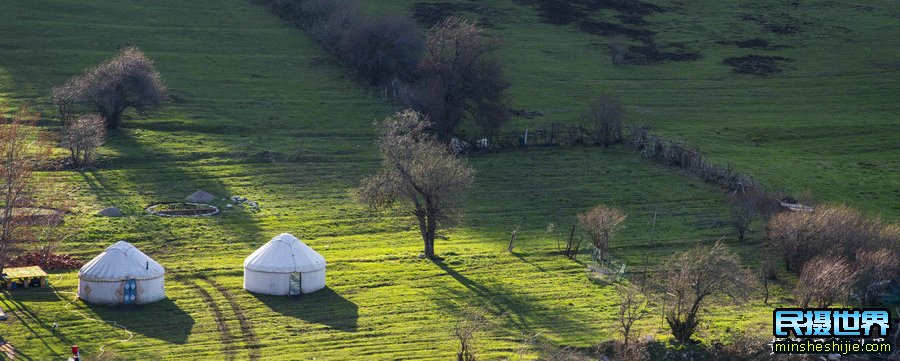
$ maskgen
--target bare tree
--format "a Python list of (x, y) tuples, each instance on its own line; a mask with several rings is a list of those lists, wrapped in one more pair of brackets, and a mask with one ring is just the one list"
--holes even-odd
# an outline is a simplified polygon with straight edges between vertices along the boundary
[(421, 235), (424, 242), (424, 255), (429, 258), (435, 258), (434, 239), (438, 228), (452, 226), (458, 218), (458, 203), (474, 179), (474, 170), (462, 160), (451, 155), (446, 147), (431, 136), (427, 130), (431, 124), (415, 111), (405, 110), (387, 118), (380, 126), (380, 138), (378, 144), (383, 160), (383, 168), (378, 174), (364, 179), (358, 190), (359, 201), (375, 209), (383, 209), (399, 202), (409, 206), (413, 215), (417, 218)]
[(626, 349), (628, 348), (631, 334), (634, 323), (646, 317), (649, 311), (649, 299), (641, 292), (639, 288), (633, 285), (628, 285), (620, 288), (619, 291), (621, 302), (618, 313), (618, 320), (624, 340), (624, 345)]
[(493, 132), (509, 119), (506, 94), (509, 84), (503, 79), (502, 66), (492, 55), (500, 43), (498, 39), (487, 37), (482, 27), (471, 21), (459, 17), (451, 16), (431, 28), (427, 35), (425, 52), (420, 68), (421, 79), (414, 87), (412, 94), (406, 101), (411, 107), (427, 115), (432, 122), (436, 136), (443, 141), (449, 140), (467, 120), (478, 130), (486, 132)]
[(596, 99), (588, 109), (584, 116), (585, 120), (590, 126), (594, 143), (607, 147), (621, 142), (623, 138), (622, 134), (626, 112), (624, 107), (618, 98), (604, 95)]
[(615, 36), (610, 38), (609, 44), (607, 46), (610, 57), (613, 64), (617, 66), (622, 65), (627, 63), (628, 53), (628, 39), (622, 36)]
[(882, 223), (880, 219), (866, 217), (857, 210), (846, 206), (836, 205), (820, 205), (812, 212), (795, 211), (778, 213), (768, 221), (767, 236), (769, 244), (781, 253), (789, 269), (799, 272), (809, 260), (821, 255), (826, 251), (833, 253), (837, 257), (852, 261), (859, 251), (870, 251), (886, 248), (896, 251), (900, 232), (893, 226)]
[(688, 342), (699, 324), (699, 312), (709, 299), (716, 296), (727, 295), (737, 300), (741, 299), (753, 288), (755, 280), (751, 273), (743, 268), (737, 255), (729, 250), (720, 241), (712, 246), (698, 246), (669, 258), (658, 273), (656, 282), (670, 298), (665, 309), (665, 318), (675, 339), (682, 344)]
[(608, 249), (610, 240), (618, 229), (618, 226), (626, 219), (626, 215), (620, 210), (602, 205), (598, 205), (592, 209), (578, 215), (578, 220), (582, 228), (590, 238), (595, 250), (597, 259), (602, 260), (607, 258)]
[(474, 348), (478, 333), (482, 331), (487, 326), (488, 322), (483, 310), (472, 310), (465, 313), (463, 319), (458, 322), (454, 330), (455, 335), (460, 344), (460, 348), (457, 354), (457, 361), (475, 361), (478, 359)]
[(52, 99), (59, 109), (61, 118), (67, 120), (73, 118), (72, 113), (76, 105), (93, 109), (104, 119), (108, 128), (112, 129), (117, 128), (121, 121), (121, 117), (127, 107), (133, 108), (142, 113), (146, 110), (161, 105), (166, 98), (166, 89), (151, 60), (144, 55), (137, 47), (132, 46), (124, 49), (115, 57), (95, 67), (87, 69), (83, 75), (70, 78), (63, 86), (53, 88)]
[(39, 208), (34, 206), (35, 184), (33, 172), (37, 165), (49, 158), (51, 152), (34, 125), (40, 116), (22, 107), (11, 117), (4, 116), (5, 111), (0, 111), (0, 195), (2, 199), (0, 218), (0, 275), (9, 260), (19, 253), (27, 249), (34, 240), (34, 224), (43, 218)]
[(365, 15), (354, 0), (310, 0), (302, 3), (300, 18), (303, 26), (311, 36), (326, 50), (336, 52), (340, 50), (341, 40), (349, 29), (364, 19)]
[(859, 299), (860, 303), (864, 306), (874, 306), (878, 304), (882, 297), (889, 289), (892, 281), (895, 280), (900, 272), (900, 262), (898, 262), (898, 255), (894, 252), (888, 249), (870, 250), (863, 250), (859, 251), (854, 262), (856, 266), (854, 271), (852, 289)]
[(770, 298), (769, 286), (770, 282), (777, 279), (777, 271), (775, 265), (773, 261), (769, 256), (760, 262), (759, 274), (759, 278), (762, 284), (764, 292), (764, 304), (768, 304), (769, 296)]
[(403, 16), (381, 16), (360, 21), (345, 32), (341, 40), (339, 53), (342, 59), (354, 70), (359, 78), (365, 79), (372, 85), (385, 85), (394, 80), (409, 81), (413, 75), (424, 51), (424, 41), (420, 35), (417, 26), (410, 18)]
[(853, 274), (849, 264), (841, 258), (832, 255), (814, 258), (806, 263), (801, 271), (795, 291), (799, 305), (805, 308), (812, 304), (820, 308), (828, 307), (836, 301), (847, 295)]
[(65, 126), (62, 131), (60, 145), (70, 151), (70, 160), (74, 166), (88, 165), (92, 163), (95, 157), (96, 150), (102, 145), (106, 134), (105, 124), (101, 117), (95, 114), (83, 116)]

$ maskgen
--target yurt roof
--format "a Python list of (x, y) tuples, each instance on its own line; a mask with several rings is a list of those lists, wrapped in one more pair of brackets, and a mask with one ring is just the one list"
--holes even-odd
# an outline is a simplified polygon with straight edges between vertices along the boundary
[(103, 252), (82, 267), (79, 272), (79, 278), (90, 281), (118, 281), (132, 279), (140, 280), (157, 278), (163, 276), (165, 271), (161, 265), (126, 241), (119, 241), (109, 247)]
[(324, 257), (292, 235), (287, 233), (283, 233), (275, 237), (267, 243), (259, 248), (246, 258), (244, 264), (245, 269), (256, 271), (278, 273), (301, 272), (310, 272), (322, 269), (326, 266)]

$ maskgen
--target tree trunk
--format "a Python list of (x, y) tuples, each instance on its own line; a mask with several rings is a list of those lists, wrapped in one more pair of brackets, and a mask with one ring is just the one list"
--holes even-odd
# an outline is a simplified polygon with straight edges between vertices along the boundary
[(436, 259), (435, 253), (434, 246), (436, 222), (434, 221), (432, 217), (427, 217), (427, 222), (425, 234), (425, 256), (430, 259)]
[(104, 118), (106, 125), (108, 129), (117, 129), (121, 121), (121, 117), (124, 111), (124, 108), (116, 108), (104, 114)]

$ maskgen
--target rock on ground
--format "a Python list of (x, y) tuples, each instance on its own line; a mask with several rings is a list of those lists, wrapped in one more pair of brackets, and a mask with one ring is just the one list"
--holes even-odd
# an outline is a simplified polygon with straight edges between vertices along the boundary
[(124, 216), (124, 215), (120, 209), (115, 207), (108, 207), (98, 212), (98, 215), (108, 217), (120, 217)]

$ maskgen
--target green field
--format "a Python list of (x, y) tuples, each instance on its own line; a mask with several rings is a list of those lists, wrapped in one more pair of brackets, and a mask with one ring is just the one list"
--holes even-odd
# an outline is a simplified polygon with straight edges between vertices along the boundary
[[(53, 274), (54, 289), (0, 294), (0, 306), (12, 316), (0, 325), (0, 335), (20, 351), (21, 358), (39, 360), (64, 356), (70, 344), (78, 343), (88, 355), (96, 355), (102, 345), (128, 359), (449, 359), (457, 351), (452, 329), (465, 309), (487, 306), (494, 324), (480, 336), (477, 348), (487, 360), (513, 355), (535, 333), (559, 345), (588, 346), (615, 337), (616, 289), (591, 282), (584, 265), (559, 256), (555, 239), (544, 234), (548, 222), (570, 227), (575, 214), (601, 202), (624, 209), (630, 216), (611, 250), (638, 275), (641, 266), (700, 242), (710, 243), (723, 236), (739, 250), (748, 265), (757, 265), (760, 231), (747, 244), (737, 245), (728, 224), (726, 194), (676, 170), (651, 163), (622, 148), (553, 148), (480, 155), (469, 158), (477, 170), (475, 185), (464, 203), (465, 219), (435, 246), (445, 260), (437, 263), (416, 258), (421, 246), (411, 218), (397, 212), (376, 217), (354, 203), (351, 193), (361, 178), (379, 169), (372, 124), (393, 110), (377, 93), (355, 82), (299, 30), (289, 27), (262, 7), (245, 1), (113, 1), (13, 1), (0, 2), (0, 96), (16, 104), (31, 103), (45, 114), (42, 126), (56, 127), (55, 113), (48, 103), (49, 88), (132, 43), (154, 60), (175, 99), (161, 111), (145, 118), (128, 113), (122, 130), (111, 133), (96, 169), (48, 173), (74, 188), (78, 204), (72, 217), (83, 222), (82, 234), (62, 250), (87, 260), (118, 239), (132, 242), (167, 268), (167, 301), (134, 308), (94, 306), (71, 300), (77, 284), (77, 271)], [(656, 14), (662, 34), (703, 49), (701, 61), (614, 67), (597, 43), (603, 38), (540, 22), (531, 6), (511, 1), (486, 2), (499, 11), (492, 29), (506, 39), (502, 54), (511, 83), (513, 106), (548, 114), (533, 120), (516, 119), (510, 130), (554, 120), (573, 121), (592, 96), (606, 91), (622, 96), (636, 118), (653, 123), (661, 134), (678, 135), (773, 187), (797, 191), (808, 188), (821, 199), (847, 202), (895, 221), (898, 217), (900, 128), (898, 44), (898, 10), (885, 0), (869, 11), (814, 4), (803, 7), (816, 25), (792, 47), (772, 52), (794, 58), (792, 71), (762, 79), (732, 74), (721, 58), (747, 51), (717, 44), (710, 33), (727, 38), (739, 9), (709, 1), (693, 2), (677, 12)], [(328, 259), (328, 289), (297, 299), (256, 296), (242, 290), (242, 261), (250, 252), (281, 232), (292, 232)], [(157, 218), (142, 212), (149, 203), (179, 200), (200, 188), (220, 197), (240, 195), (261, 203), (260, 213), (235, 208), (213, 218)], [(724, 338), (737, 329), (767, 331), (771, 308), (757, 299), (746, 305), (708, 308), (702, 338)], [(666, 337), (658, 314), (639, 325), (645, 333)], [(372, 11), (409, 11), (410, 2), (392, 1), (372, 5)], [(103, 218), (92, 215), (108, 205), (124, 209), (126, 218)], [(511, 230), (521, 230), (515, 253), (505, 252)], [(854, 31), (837, 34), (830, 19), (837, 16)], [(125, 325), (134, 337), (114, 326), (81, 316)], [(655, 235), (648, 226), (653, 213), (659, 215)]]
[[(843, 202), (893, 221), (900, 218), (900, 105), (896, 100), (900, 91), (900, 8), (893, 0), (878, 0), (854, 3), (828, 1), (648, 1), (664, 8), (643, 18), (647, 26), (628, 25), (616, 17), (624, 13), (605, 8), (594, 13), (594, 19), (657, 32), (657, 44), (681, 43), (702, 56), (696, 61), (614, 66), (606, 49), (610, 38), (584, 33), (572, 25), (551, 25), (543, 22), (529, 1), (483, 1), (480, 12), (458, 12), (491, 24), (491, 32), (503, 38), (502, 59), (511, 80), (513, 108), (544, 112), (544, 117), (517, 120), (509, 127), (520, 130), (555, 121), (576, 122), (591, 100), (604, 93), (622, 97), (633, 121), (650, 123), (659, 134), (681, 138), (701, 148), (713, 161), (728, 163), (752, 175), (772, 189), (795, 195), (808, 190), (819, 201)], [(752, 55), (789, 57), (782, 73), (762, 78), (732, 73), (732, 68), (722, 63), (726, 57)], [(366, 2), (377, 12), (410, 12), (417, 0)], [(762, 38), (770, 43), (767, 49), (742, 48), (719, 43)], [(767, 30), (770, 24), (795, 27), (794, 33), (780, 34)], [(746, 14), (758, 17), (760, 21), (741, 20)], [(443, 1), (424, 1), (420, 3), (447, 3)], [(448, 1), (459, 5), (468, 1)]]

